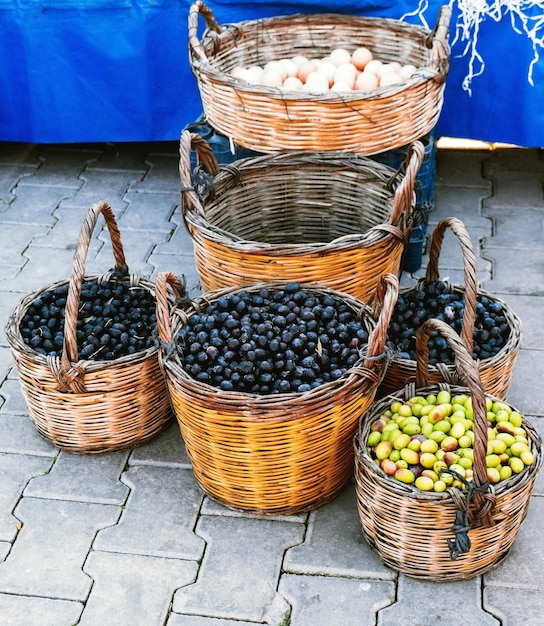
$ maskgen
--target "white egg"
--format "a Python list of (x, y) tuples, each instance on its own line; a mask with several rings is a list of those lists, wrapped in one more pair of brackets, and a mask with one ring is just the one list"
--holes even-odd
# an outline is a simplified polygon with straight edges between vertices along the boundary
[(292, 77), (296, 76), (298, 67), (293, 61), (292, 59), (279, 59), (279, 64), (285, 69), (286, 73), (286, 77)]
[(334, 64), (338, 66), (346, 63), (350, 63), (351, 59), (351, 55), (350, 52), (343, 48), (335, 48), (330, 54), (330, 59)]
[(282, 74), (277, 71), (273, 69), (265, 69), (262, 75), (260, 85), (268, 87), (281, 87), (283, 83), (283, 78)]
[(251, 82), (251, 75), (247, 68), (240, 66), (235, 66), (230, 73), (230, 77), (247, 82)]
[(311, 61), (305, 61), (299, 65), (297, 73), (298, 78), (304, 83), (305, 83), (309, 74), (316, 72), (318, 68), (316, 64)]
[(399, 63), (395, 62), (388, 63), (382, 63), (381, 67), (377, 68), (377, 75), (381, 78), (386, 75), (393, 73), (397, 73), (401, 67)]
[(402, 78), (406, 80), (410, 78), (417, 70), (417, 69), (414, 65), (410, 64), (405, 64), (407, 65), (402, 66), (400, 70), (399, 69), (399, 74)]
[(379, 79), (375, 73), (371, 72), (363, 71), (357, 76), (355, 84), (355, 89), (365, 91), (370, 91), (377, 88), (379, 85)]
[(378, 70), (382, 67), (383, 63), (379, 60), (377, 59), (373, 59), (367, 63), (364, 69), (365, 72), (371, 72), (377, 74)]
[[(354, 65), (348, 64), (344, 64), (338, 67), (334, 75), (334, 83), (342, 83), (348, 85), (351, 90), (355, 83), (356, 75), (357, 71)], [(349, 69), (353, 67), (353, 71)]]
[(281, 75), (283, 81), (287, 76), (287, 71), (283, 65), (278, 61), (273, 61), (267, 62), (264, 66), (264, 72), (272, 71), (277, 73)]
[(298, 77), (294, 76), (288, 76), (283, 83), (282, 88), (283, 89), (291, 91), (298, 91), (302, 88), (303, 84)]
[(309, 60), (308, 57), (307, 57), (303, 55), (294, 55), (291, 60), (294, 62), (297, 67), (301, 65), (303, 63)]
[(338, 92), (345, 92), (352, 91), (353, 87), (353, 85), (347, 83), (340, 80), (336, 80), (333, 84), (330, 89), (331, 91)]
[(337, 68), (332, 62), (328, 61), (323, 61), (319, 67), (318, 66), (318, 71), (326, 77), (331, 86), (334, 81), (334, 76)]
[(247, 68), (247, 76), (246, 80), (253, 84), (261, 84), (261, 81), (264, 70), (261, 66), (253, 65)]
[(302, 90), (312, 93), (323, 93), (329, 90), (329, 84), (327, 78), (322, 74), (316, 71), (308, 75)]
[(402, 78), (398, 73), (394, 72), (389, 72), (380, 78), (380, 87), (395, 85), (396, 84), (404, 82)]

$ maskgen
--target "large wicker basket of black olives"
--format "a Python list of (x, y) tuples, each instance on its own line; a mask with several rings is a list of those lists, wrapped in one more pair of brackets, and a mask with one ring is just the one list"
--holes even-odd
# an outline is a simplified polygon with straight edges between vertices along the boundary
[[(5, 328), (17, 369), (30, 417), (40, 434), (60, 449), (74, 453), (101, 453), (137, 446), (153, 438), (165, 426), (172, 416), (164, 379), (157, 356), (154, 284), (140, 276), (129, 274), (117, 225), (111, 208), (105, 202), (98, 202), (89, 209), (81, 228), (69, 280), (53, 283), (23, 298), (10, 316)], [(93, 231), (101, 214), (109, 230), (116, 267), (100, 276), (85, 276), (85, 264)]]
[[(415, 181), (424, 156), (423, 144), (418, 141), (412, 143), (400, 172), (364, 156), (341, 152), (288, 152), (244, 158), (219, 169), (207, 140), (194, 133), (183, 131), (180, 142), (180, 175), (182, 186), (181, 210), (186, 227), (193, 240), (195, 261), (202, 286), (208, 290), (232, 287), (278, 279), (323, 285), (349, 294), (365, 302), (371, 302), (380, 277), (386, 273), (399, 274), (403, 254), (411, 232)], [(196, 150), (199, 166), (191, 176), (191, 148)]]
[[(521, 341), (521, 321), (514, 311), (501, 299), (479, 288), (477, 280), (476, 255), (469, 235), (464, 225), (459, 219), (451, 217), (439, 222), (432, 235), (428, 264), (425, 277), (414, 287), (400, 290), (388, 333), (388, 340), (394, 352), (378, 395), (384, 395), (402, 387), (415, 377), (416, 365), (415, 337), (418, 328), (429, 318), (435, 318), (445, 322), (460, 334), (465, 346), (476, 362), (484, 390), (491, 395), (505, 399), (510, 384)], [(464, 285), (454, 285), (449, 281), (440, 279), (438, 263), (444, 237), (448, 228), (456, 235), (462, 251), (464, 267)], [(455, 376), (454, 356), (445, 339), (437, 332), (431, 336), (429, 348), (429, 376), (432, 384)]]
[(160, 355), (172, 403), (197, 480), (205, 492), (215, 500), (231, 508), (265, 514), (287, 514), (309, 510), (331, 500), (354, 474), (352, 440), (360, 416), (371, 404), (388, 362), (384, 354), (387, 326), (398, 292), (398, 279), (392, 273), (382, 276), (372, 308), (351, 296), (325, 287), (273, 281), (207, 292), (187, 304), (170, 310), (165, 296), (168, 283), (180, 285), (174, 274), (159, 273), (156, 283), (158, 327), (162, 345)]

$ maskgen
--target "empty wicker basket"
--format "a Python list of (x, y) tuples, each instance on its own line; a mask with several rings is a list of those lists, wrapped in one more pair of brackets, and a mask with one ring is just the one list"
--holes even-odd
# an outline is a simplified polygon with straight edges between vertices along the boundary
[[(526, 514), (536, 477), (542, 463), (541, 439), (535, 428), (524, 418), (522, 425), (527, 433), (535, 461), (521, 472), (492, 485), (488, 480), (486, 462), (488, 432), (486, 399), (497, 400), (484, 392), (475, 364), (458, 335), (445, 323), (431, 318), (419, 329), (417, 340), (417, 381), (375, 403), (361, 420), (354, 442), (356, 454), (355, 469), (358, 510), (365, 538), (386, 565), (411, 577), (434, 581), (450, 581), (467, 579), (482, 574), (499, 565), (508, 554)], [(467, 493), (451, 486), (446, 492), (423, 491), (389, 476), (376, 464), (365, 444), (373, 425), (395, 400), (405, 402), (415, 395), (437, 394), (443, 388), (453, 394), (469, 394), (472, 398), (474, 417), (474, 492), (467, 502)], [(428, 340), (433, 330), (442, 333), (456, 354), (456, 365), (467, 386), (445, 383), (438, 385), (428, 385)], [(468, 501), (468, 519), (459, 524), (458, 513), (467, 513)], [(468, 541), (457, 542), (455, 538), (468, 532)]]
[[(452, 9), (447, 5), (442, 6), (434, 31), (397, 20), (336, 14), (301, 14), (265, 18), (221, 26), (216, 21), (211, 10), (199, 0), (190, 7), (188, 23), (189, 52), (191, 68), (197, 80), (205, 115), (212, 126), (241, 146), (265, 153), (287, 150), (343, 150), (369, 155), (400, 147), (422, 137), (435, 126), (442, 108), (444, 88), (449, 65), (448, 32)], [(330, 92), (311, 94), (246, 83), (230, 75), (235, 66), (261, 65), (298, 54), (311, 58), (322, 58), (338, 47), (354, 49), (366, 45), (381, 60), (413, 64), (419, 71), (402, 83), (369, 91)], [(198, 35), (200, 14), (205, 19), (206, 28), (201, 40)]]
[[(509, 334), (506, 343), (494, 356), (476, 361), (484, 391), (499, 398), (505, 398), (510, 384), (521, 343), (521, 321), (512, 309), (501, 299), (479, 288), (477, 282), (476, 255), (469, 235), (463, 223), (457, 218), (450, 217), (439, 222), (432, 235), (428, 264), (425, 277), (414, 287), (400, 290), (401, 295), (414, 291), (422, 290), (425, 285), (440, 280), (438, 264), (445, 232), (448, 228), (456, 235), (462, 250), (464, 266), (464, 285), (449, 285), (449, 290), (465, 300), (461, 338), (469, 353), (473, 354), (474, 334), (477, 298), (484, 295), (494, 303), (500, 306), (509, 326)], [(401, 388), (408, 382), (415, 379), (416, 364), (414, 360), (394, 356), (391, 360), (378, 396), (386, 394)], [(453, 379), (456, 373), (455, 365), (438, 364), (429, 366), (429, 382), (436, 383), (443, 381), (445, 376)]]
[[(169, 310), (165, 300), (167, 283), (180, 284), (173, 274), (160, 273), (157, 277), (157, 320), (162, 343), (161, 358), (173, 406), (197, 480), (207, 494), (220, 503), (232, 508), (264, 514), (290, 514), (316, 508), (335, 497), (353, 474), (353, 439), (359, 418), (371, 404), (386, 366), (384, 351), (386, 331), (398, 291), (398, 279), (391, 274), (383, 277), (372, 309), (350, 296), (322, 287), (303, 286), (310, 291), (331, 295), (355, 313), (369, 332), (368, 347), (359, 360), (338, 379), (320, 385), (307, 392), (257, 395), (223, 390), (193, 378), (185, 370), (175, 343), (179, 331), (192, 315), (205, 312), (207, 306), (225, 295), (240, 292), (235, 288), (218, 290), (202, 295), (187, 306)], [(285, 283), (276, 281), (250, 286), (245, 291), (258, 293), (261, 288), (285, 287)]]
[[(159, 362), (157, 347), (109, 360), (98, 361), (79, 359), (76, 332), (80, 294), (83, 281), (108, 282), (115, 273), (115, 281), (123, 280), (133, 288), (144, 289), (154, 296), (155, 285), (139, 276), (129, 274), (119, 233), (111, 208), (103, 201), (90, 207), (82, 226), (74, 257), (65, 308), (64, 345), (61, 357), (43, 356), (24, 342), (20, 330), (21, 322), (30, 305), (45, 292), (66, 285), (67, 281), (54, 283), (24, 297), (11, 314), (5, 328), (17, 369), (30, 418), (42, 436), (62, 450), (74, 453), (92, 453), (109, 452), (139, 446), (157, 435), (172, 417), (167, 390)], [(86, 258), (94, 228), (100, 215), (105, 218), (111, 239), (115, 261), (115, 268), (101, 276), (84, 276)]]
[[(180, 143), (180, 174), (182, 186), (182, 214), (188, 231), (193, 239), (196, 266), (204, 289), (211, 290), (277, 280), (320, 284), (349, 294), (365, 302), (371, 301), (380, 277), (386, 273), (399, 274), (403, 254), (411, 229), (415, 179), (422, 161), (424, 150), (421, 142), (414, 142), (408, 154), (405, 175), (369, 158), (342, 152), (292, 152), (241, 159), (218, 170), (212, 149), (201, 136), (184, 131)], [(202, 168), (197, 168), (193, 187), (190, 166), (191, 147), (196, 149)]]

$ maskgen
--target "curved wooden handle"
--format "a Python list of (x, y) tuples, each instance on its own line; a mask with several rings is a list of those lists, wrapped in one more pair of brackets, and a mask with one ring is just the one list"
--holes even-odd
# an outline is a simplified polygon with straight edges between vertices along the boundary
[(81, 228), (73, 260), (65, 310), (65, 319), (63, 349), (61, 360), (61, 374), (73, 370), (72, 363), (77, 362), (78, 358), (77, 338), (76, 334), (79, 305), (82, 284), (85, 274), (85, 264), (92, 235), (100, 214), (104, 216), (109, 233), (115, 261), (115, 269), (120, 275), (127, 276), (128, 272), (119, 230), (111, 206), (102, 201), (94, 204), (88, 211)]
[(471, 395), (474, 418), (474, 465), (473, 463), (475, 485), (480, 486), (488, 482), (486, 460), (488, 437), (488, 432), (486, 398), (478, 370), (474, 361), (458, 335), (447, 323), (436, 319), (428, 319), (418, 330), (416, 337), (416, 386), (419, 388), (428, 386), (428, 341), (433, 331), (437, 331), (445, 338), (455, 355), (455, 365), (459, 374), (466, 383)]
[(432, 51), (433, 62), (440, 71), (440, 75), (435, 77), (435, 81), (444, 82), (449, 69), (450, 63), (449, 29), (452, 13), (451, 5), (446, 4), (440, 7), (438, 18), (435, 27), (427, 39), (426, 44)]
[(188, 38), (190, 54), (198, 58), (199, 61), (204, 64), (208, 63), (202, 44), (198, 37), (198, 29), (199, 15), (202, 14), (206, 23), (207, 28), (217, 33), (221, 33), (221, 28), (215, 19), (212, 11), (204, 2), (198, 0), (191, 5), (188, 16)]
[(477, 292), (478, 287), (477, 280), (477, 263), (474, 248), (468, 232), (462, 221), (454, 217), (450, 217), (440, 221), (433, 231), (429, 255), (429, 260), (426, 271), (425, 283), (439, 281), (439, 274), (438, 263), (445, 232), (449, 228), (456, 235), (462, 250), (464, 268), (465, 300), (462, 325), (460, 335), (468, 352), (472, 357), (474, 342), (474, 331), (476, 314)]
[(415, 194), (414, 190), (416, 178), (424, 158), (424, 147), (421, 141), (415, 141), (410, 146), (405, 161), (405, 174), (401, 182), (395, 192), (393, 206), (390, 219), (390, 224), (394, 226), (398, 226), (403, 215), (405, 219), (404, 232), (407, 233), (411, 227), (411, 222), (412, 208), (415, 203)]
[[(389, 325), (397, 300), (399, 292), (399, 282), (398, 277), (391, 273), (387, 273), (382, 276), (377, 286), (376, 293), (372, 305), (374, 318), (377, 320), (376, 326), (369, 337), (369, 341), (367, 353), (368, 357), (374, 358), (382, 356), (385, 350)], [(370, 362), (364, 362), (365, 367), (368, 367)]]
[(156, 279), (156, 284), (155, 288), (156, 294), (156, 309), (157, 327), (160, 339), (165, 343), (170, 343), (172, 338), (171, 333), (171, 323), (169, 302), (167, 292), (168, 283), (172, 288), (176, 297), (181, 298), (186, 293), (185, 286), (185, 281), (181, 279), (171, 272), (158, 272)]

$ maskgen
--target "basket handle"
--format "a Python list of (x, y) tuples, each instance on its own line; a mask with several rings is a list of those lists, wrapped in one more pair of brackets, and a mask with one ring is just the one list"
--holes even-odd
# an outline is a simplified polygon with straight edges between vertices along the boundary
[(436, 25), (427, 38), (425, 43), (427, 47), (431, 49), (433, 60), (433, 65), (437, 65), (441, 73), (435, 80), (444, 81), (449, 69), (450, 61), (448, 36), (452, 12), (452, 5), (446, 4), (440, 7)]
[(371, 367), (371, 361), (383, 357), (387, 339), (387, 332), (399, 293), (399, 281), (396, 275), (389, 273), (385, 273), (380, 279), (377, 285), (375, 296), (372, 303), (372, 315), (377, 321), (369, 339), (367, 354), (369, 358), (364, 364), (365, 367)]
[(429, 360), (428, 349), (428, 341), (433, 331), (438, 331), (447, 341), (454, 353), (457, 372), (466, 383), (471, 395), (474, 418), (474, 481), (477, 486), (482, 486), (488, 482), (486, 463), (486, 458), (488, 438), (488, 430), (486, 399), (478, 369), (474, 361), (458, 335), (448, 324), (440, 320), (430, 318), (418, 330), (416, 337), (416, 388), (427, 387), (429, 378), (428, 365)]
[(473, 354), (474, 332), (477, 297), (477, 263), (474, 248), (469, 234), (462, 221), (454, 217), (449, 217), (440, 221), (433, 231), (425, 279), (426, 283), (438, 281), (439, 277), (438, 261), (446, 229), (450, 228), (458, 239), (462, 251), (464, 268), (465, 300), (463, 319), (460, 336), (469, 354)]
[(424, 158), (424, 147), (421, 141), (415, 141), (409, 146), (405, 161), (405, 174), (401, 182), (395, 191), (393, 206), (390, 219), (390, 224), (394, 226), (398, 226), (402, 216), (405, 212), (405, 217), (404, 232), (408, 232), (411, 227), (411, 220), (412, 210), (415, 200), (415, 194), (414, 189), (416, 178)]
[(197, 0), (191, 5), (188, 16), (188, 38), (190, 54), (198, 57), (201, 63), (208, 63), (202, 44), (198, 37), (198, 30), (199, 14), (203, 15), (207, 29), (213, 31), (218, 34), (221, 32), (221, 28), (215, 19), (212, 10), (201, 0)]
[(76, 333), (81, 289), (85, 274), (85, 264), (92, 235), (100, 214), (104, 217), (109, 231), (115, 262), (115, 267), (111, 272), (121, 276), (127, 276), (129, 272), (127, 267), (119, 230), (112, 209), (106, 202), (101, 201), (92, 205), (88, 211), (81, 227), (77, 244), (73, 259), (65, 309), (65, 319), (63, 345), (63, 349), (60, 362), (60, 370), (57, 375), (62, 388), (76, 392), (84, 391), (83, 379), (83, 368), (72, 366), (78, 359), (77, 337)]
[(181, 206), (182, 216), (185, 216), (186, 211), (190, 207), (197, 211), (200, 215), (205, 216), (205, 212), (199, 197), (192, 184), (192, 177), (190, 161), (191, 154), (191, 150), (195, 149), (199, 160), (204, 166), (209, 174), (214, 177), (219, 173), (219, 169), (213, 149), (207, 141), (197, 133), (192, 133), (185, 129), (181, 134), (179, 151), (180, 155), (179, 164), (179, 173), (181, 184)]
[(181, 279), (171, 272), (160, 272), (157, 274), (155, 287), (156, 295), (156, 309), (157, 327), (160, 340), (165, 344), (169, 344), (172, 340), (171, 331), (171, 324), (169, 300), (167, 293), (167, 285), (170, 285), (175, 295), (178, 300), (187, 298), (185, 278)]

